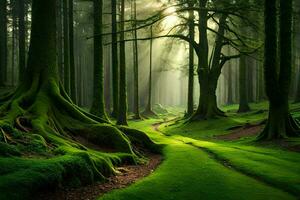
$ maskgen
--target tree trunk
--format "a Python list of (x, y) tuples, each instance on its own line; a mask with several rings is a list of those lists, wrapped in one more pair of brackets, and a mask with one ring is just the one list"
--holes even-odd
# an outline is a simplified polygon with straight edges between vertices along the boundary
[(21, 78), (23, 78), (23, 75), (25, 71), (26, 63), (26, 51), (25, 42), (26, 38), (25, 31), (25, 5), (24, 1), (20, 1), (20, 0), (18, 2), (18, 13), (19, 31), (19, 77), (20, 81), (22, 81)]
[(71, 98), (75, 103), (77, 102), (76, 97), (77, 97), (76, 92), (76, 76), (75, 67), (74, 48), (74, 8), (73, 10), (74, 4), (74, 0), (69, 0), (69, 22), (69, 46), (70, 72), (70, 94)]
[(112, 90), (113, 102), (113, 106), (112, 117), (117, 118), (118, 114), (119, 106), (119, 70), (118, 59), (119, 61), (118, 54), (118, 47), (117, 24), (117, 0), (111, 0), (112, 21), (112, 44), (111, 48), (112, 64)]
[(124, 32), (125, 28), (125, 21), (124, 23), (125, 17), (125, 0), (121, 0), (121, 14), (120, 21), (121, 19), (120, 26), (120, 71), (119, 90), (119, 107), (118, 112), (119, 110), (117, 124), (120, 125), (127, 125), (127, 111), (128, 107), (127, 102), (127, 94), (126, 87), (127, 89), (126, 82), (126, 64), (125, 45), (125, 40), (124, 42), (125, 36)]
[(291, 43), (292, 13), (292, 0), (280, 0), (280, 40), (280, 64), (278, 68), (276, 65), (278, 48), (277, 41), (277, 12), (276, 7), (278, 5), (271, 0), (265, 0), (265, 7), (265, 62), (264, 64), (265, 70), (266, 92), (270, 103), (269, 110), (269, 116), (267, 124), (262, 133), (258, 136), (258, 140), (267, 140), (280, 139), (295, 136), (299, 136), (299, 127), (292, 117), (289, 112), (288, 98), (290, 89), (292, 56), (291, 52), (292, 48)]
[(63, 9), (62, 11), (63, 6), (62, 1), (57, 1), (57, 13), (56, 17), (57, 21), (57, 62), (59, 70), (60, 79), (62, 82), (63, 84)]
[(63, 26), (64, 44), (64, 87), (67, 93), (70, 94), (70, 54), (69, 49), (70, 51), (69, 38), (69, 29), (68, 22), (69, 24), (68, 13), (68, 0), (63, 0)]
[[(189, 117), (193, 115), (194, 111), (194, 49), (191, 43), (189, 45), (189, 66), (188, 85), (188, 97), (187, 114), (186, 112), (188, 118)], [(190, 10), (189, 13), (189, 36), (192, 42), (193, 41), (195, 40), (195, 28), (194, 21), (195, 19), (194, 10)], [(189, 1), (188, 5), (191, 9), (194, 5), (195, 4), (191, 1)]]
[(6, 5), (7, 7), (7, 1), (5, 0), (1, 0), (0, 5), (0, 87), (5, 86), (6, 82), (7, 64), (7, 10)]
[(246, 69), (247, 65), (246, 58), (243, 54), (240, 59), (239, 74), (240, 72), (239, 79), (239, 95), (240, 93), (239, 102), (239, 107), (238, 112), (241, 113), (247, 112), (251, 110), (250, 109), (248, 102), (248, 88), (247, 71)]
[(200, 86), (200, 95), (198, 108), (191, 118), (192, 121), (197, 120), (213, 118), (219, 116), (225, 116), (224, 112), (219, 109), (217, 105), (216, 95), (216, 91), (219, 77), (221, 73), (222, 68), (226, 62), (221, 62), (221, 55), (223, 44), (225, 28), (224, 23), (226, 23), (227, 15), (225, 14), (220, 17), (220, 23), (218, 33), (214, 50), (212, 54), (212, 61), (209, 66), (208, 60), (209, 50), (208, 46), (207, 23), (207, 10), (201, 8), (205, 8), (207, 0), (200, 0), (200, 15), (199, 26), (198, 26), (200, 38), (200, 43), (197, 55), (199, 60), (198, 63), (198, 78)]
[(133, 31), (133, 35), (134, 39), (133, 43), (134, 61), (134, 103), (133, 101), (134, 107), (133, 111), (134, 113), (134, 119), (141, 119), (139, 105), (139, 54), (138, 49), (137, 30), (136, 31), (137, 26), (136, 23), (137, 25), (136, 19), (137, 21), (137, 15), (136, 0), (133, 0), (132, 4), (133, 10), (133, 26), (132, 26), (134, 30)]
[(93, 92), (94, 94), (93, 101), (91, 109), (91, 113), (96, 115), (106, 120), (108, 119), (106, 113), (104, 99), (104, 75), (103, 54), (103, 47), (102, 26), (102, 18), (103, 0), (94, 0), (94, 82), (93, 87), (94, 91)]
[(233, 72), (231, 63), (227, 66), (228, 68), (228, 91), (227, 100), (227, 104), (230, 105), (234, 103), (233, 96)]
[[(62, 147), (64, 154), (70, 154), (73, 156), (79, 156), (84, 159), (96, 178), (105, 178), (100, 172), (97, 163), (86, 150), (87, 148), (72, 139), (74, 135), (79, 134), (90, 142), (107, 148), (116, 150), (116, 152), (123, 152), (122, 156), (115, 155), (114, 160), (122, 161), (126, 160), (135, 163), (136, 157), (131, 145), (130, 138), (137, 143), (145, 147), (154, 148), (153, 144), (149, 138), (143, 133), (135, 130), (123, 127), (119, 129), (108, 124), (110, 123), (102, 119), (85, 111), (73, 103), (60, 83), (58, 69), (56, 59), (56, 5), (55, 1), (33, 0), (32, 13), (32, 25), (31, 38), (27, 64), (23, 80), (14, 93), (0, 98), (0, 115), (1, 113), (0, 127), (1, 131), (12, 136), (17, 131), (22, 132), (22, 135), (28, 133), (28, 137), (34, 134), (39, 135), (46, 140), (47, 145), (58, 147)], [(115, 162), (111, 160), (109, 165)], [(112, 166), (109, 169), (113, 171)]]

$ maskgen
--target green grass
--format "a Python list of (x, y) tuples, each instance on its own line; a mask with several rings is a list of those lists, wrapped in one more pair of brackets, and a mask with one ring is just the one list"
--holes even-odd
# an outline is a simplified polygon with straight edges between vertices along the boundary
[(180, 136), (174, 137), (167, 137), (159, 133), (152, 130), (151, 125), (156, 121), (152, 119), (150, 121), (130, 123), (137, 128), (143, 128), (144, 131), (147, 131), (150, 137), (157, 142), (165, 144), (164, 153), (165, 158), (163, 163), (153, 174), (146, 178), (139, 181), (130, 187), (123, 189), (114, 191), (100, 198), (102, 200), (150, 200), (156, 199), (165, 200), (176, 199), (180, 200), (185, 199), (295, 199), (292, 195), (239, 172), (225, 167), (203, 150), (181, 141), (185, 138)]

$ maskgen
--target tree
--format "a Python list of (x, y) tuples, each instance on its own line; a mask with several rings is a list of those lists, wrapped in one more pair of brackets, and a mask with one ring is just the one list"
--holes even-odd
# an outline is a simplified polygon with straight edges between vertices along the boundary
[(126, 82), (126, 63), (125, 44), (125, 31), (124, 33), (125, 27), (125, 0), (121, 0), (121, 6), (120, 25), (120, 59), (119, 70), (120, 75), (119, 84), (119, 100), (118, 117), (117, 124), (120, 125), (127, 125), (127, 111), (128, 107), (127, 102), (127, 94), (126, 87), (127, 89)]
[[(265, 140), (280, 139), (295, 136), (299, 136), (299, 127), (298, 125), (289, 112), (289, 105), (288, 100), (291, 77), (291, 70), (292, 60), (291, 53), (292, 47), (291, 43), (292, 13), (292, 0), (280, 0), (280, 30), (279, 41), (280, 45), (277, 44), (277, 33), (278, 29), (277, 24), (277, 1), (271, 0), (265, 0), (265, 59), (264, 63), (265, 75), (266, 93), (269, 100), (269, 115), (267, 123), (262, 133), (258, 136), (258, 140)], [(279, 66), (278, 64), (277, 54), (278, 50), (278, 45), (280, 48), (279, 52), (280, 54)]]
[[(188, 83), (188, 98), (187, 113), (187, 117), (189, 117), (193, 115), (194, 111), (194, 49), (191, 43), (189, 43), (189, 64)], [(196, 40), (195, 39), (195, 19), (194, 10), (192, 9), (190, 10), (189, 11), (189, 36), (192, 41)], [(189, 8), (193, 8), (194, 6), (194, 2), (190, 0), (189, 2), (188, 0), (188, 6)]]
[(112, 15), (111, 13), (112, 19), (112, 35), (111, 33), (112, 41), (111, 47), (112, 67), (112, 86), (113, 106), (113, 110), (111, 116), (117, 118), (118, 114), (119, 106), (119, 70), (118, 59), (119, 61), (118, 54), (118, 44), (117, 25), (117, 0), (111, 0), (111, 9)]
[(134, 103), (133, 101), (134, 107), (134, 111), (133, 109), (134, 115), (134, 119), (141, 119), (139, 105), (139, 58), (137, 34), (137, 29), (136, 31), (137, 25), (137, 21), (136, 23), (137, 17), (137, 9), (136, 0), (132, 0), (132, 17), (133, 23), (132, 21), (133, 34), (134, 42), (133, 40), (133, 45), (134, 69)]
[[(152, 70), (153, 60), (152, 56), (153, 52), (153, 41), (154, 40), (150, 39), (150, 45), (149, 68), (148, 88), (148, 99), (147, 104), (143, 113), (144, 116), (156, 116), (155, 112), (152, 109)], [(153, 38), (153, 26), (151, 26), (150, 29), (150, 38)]]
[(94, 41), (94, 72), (93, 97), (93, 101), (91, 109), (91, 113), (92, 113), (106, 120), (108, 120), (108, 118), (105, 110), (104, 95), (104, 74), (103, 57), (102, 24), (102, 18), (103, 0), (94, 0), (94, 36), (95, 34)]
[(74, 4), (73, 0), (69, 0), (69, 10), (68, 14), (69, 14), (68, 18), (69, 32), (69, 55), (70, 67), (69, 65), (70, 73), (70, 95), (73, 101), (76, 103), (76, 84), (75, 67), (74, 48), (74, 15), (74, 11), (73, 6), (74, 8)]
[(19, 31), (19, 79), (23, 78), (24, 70), (25, 72), (26, 62), (26, 51), (25, 47), (26, 43), (26, 37), (25, 32), (26, 34), (25, 21), (25, 2), (20, 0), (18, 0), (18, 13)]
[(69, 28), (68, 24), (69, 24), (68, 5), (68, 0), (63, 0), (63, 28), (64, 46), (64, 86), (67, 93), (70, 94), (70, 54), (69, 50), (70, 46), (69, 41), (70, 43), (69, 36)]
[(239, 74), (239, 95), (240, 93), (239, 102), (239, 107), (238, 112), (241, 113), (247, 112), (251, 110), (250, 109), (248, 102), (248, 85), (249, 83), (247, 81), (247, 60), (245, 55), (242, 55), (240, 59)]
[(5, 0), (1, 0), (0, 5), (0, 86), (4, 86), (6, 81), (7, 62), (7, 1)]
[[(13, 135), (17, 130), (28, 135), (34, 134), (45, 139), (52, 146), (68, 146), (62, 151), (74, 154), (77, 152), (69, 152), (69, 145), (76, 148), (85, 149), (85, 147), (76, 143), (71, 135), (78, 134), (96, 144), (114, 149), (118, 152), (124, 152), (130, 154), (134, 161), (136, 157), (131, 145), (130, 139), (143, 145), (144, 144), (153, 145), (151, 141), (144, 133), (123, 127), (117, 128), (111, 125), (106, 121), (81, 109), (73, 103), (60, 83), (56, 58), (56, 5), (55, 1), (33, 0), (32, 13), (32, 24), (30, 46), (28, 56), (27, 66), (22, 83), (20, 83), (15, 92), (1, 98), (0, 103), (1, 103), (0, 112), (1, 113), (0, 126), (3, 135)], [(88, 158), (89, 154), (84, 154), (82, 151), (80, 156), (84, 156), (85, 160), (92, 163), (92, 166), (96, 166), (92, 158)], [(99, 171), (94, 167), (94, 172), (100, 176)]]

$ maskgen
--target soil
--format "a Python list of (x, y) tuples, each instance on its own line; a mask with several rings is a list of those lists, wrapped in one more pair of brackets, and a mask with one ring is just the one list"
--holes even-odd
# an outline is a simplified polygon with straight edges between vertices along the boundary
[(217, 139), (228, 141), (239, 140), (241, 138), (245, 137), (249, 137), (258, 135), (261, 130), (262, 132), (263, 126), (264, 125), (245, 125), (245, 126), (238, 128), (232, 131), (231, 133), (223, 135), (216, 136)]
[(83, 187), (75, 189), (71, 189), (63, 188), (57, 190), (51, 193), (49, 192), (44, 193), (38, 196), (36, 199), (41, 200), (93, 200), (98, 198), (108, 192), (112, 190), (117, 189), (124, 188), (149, 175), (157, 168), (162, 161), (162, 156), (155, 154), (148, 155), (149, 161), (146, 165), (131, 165), (123, 166), (116, 169), (121, 173), (117, 175), (110, 177), (107, 182), (103, 183), (97, 183)]

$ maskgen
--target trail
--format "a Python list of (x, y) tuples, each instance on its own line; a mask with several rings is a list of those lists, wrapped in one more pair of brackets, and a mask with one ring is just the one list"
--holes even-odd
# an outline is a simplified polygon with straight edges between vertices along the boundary
[(245, 199), (270, 199), (274, 200), (279, 199), (297, 199), (288, 193), (277, 188), (275, 188), (261, 181), (233, 169), (230, 165), (215, 159), (211, 154), (199, 148), (170, 137), (168, 137), (159, 132), (159, 127), (162, 123), (150, 124), (152, 130), (148, 131), (153, 140), (166, 145), (164, 152), (165, 160), (157, 170), (150, 176), (136, 183), (129, 187), (122, 190), (117, 190), (105, 195), (101, 200), (173, 200), (218, 199), (236, 199), (240, 200)]

